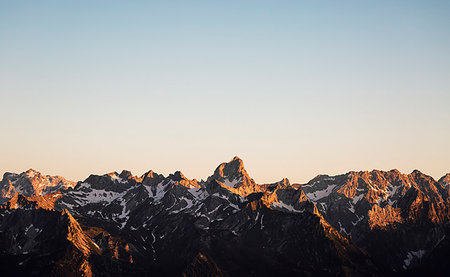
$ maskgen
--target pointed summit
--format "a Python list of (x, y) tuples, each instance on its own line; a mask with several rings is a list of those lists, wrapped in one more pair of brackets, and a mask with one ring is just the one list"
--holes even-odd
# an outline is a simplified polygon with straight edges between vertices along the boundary
[(227, 163), (230, 164), (235, 164), (239, 165), (240, 168), (244, 170), (245, 170), (244, 167), (244, 163), (242, 159), (237, 156), (236, 156), (229, 162)]
[(176, 171), (175, 173), (171, 174), (167, 177), (167, 180), (171, 181), (175, 186), (180, 185), (181, 185), (188, 188), (197, 187), (199, 187), (198, 181), (195, 179), (191, 180), (185, 177), (183, 173), (180, 171)]
[(283, 178), (283, 179), (277, 182), (268, 184), (264, 184), (260, 185), (264, 190), (265, 191), (273, 191), (277, 189), (278, 188), (284, 188), (291, 187), (291, 185), (289, 179), (285, 178)]
[(129, 179), (133, 178), (133, 176), (131, 172), (127, 170), (122, 170), (122, 171), (119, 175), (119, 177), (125, 179)]
[(238, 188), (244, 186), (252, 186), (256, 185), (253, 179), (250, 178), (246, 170), (245, 170), (243, 161), (239, 157), (235, 156), (231, 161), (227, 163), (225, 162), (219, 165), (214, 172), (214, 174), (208, 178), (207, 182), (214, 180), (224, 184), (225, 186), (233, 188)]
[(237, 156), (236, 156), (229, 162), (238, 161), (241, 163), (243, 163), (242, 159)]
[(29, 169), (28, 170), (24, 172), (24, 174), (29, 176), (30, 175), (34, 175), (39, 173), (38, 171), (31, 168)]
[(280, 182), (279, 180), (279, 184), (285, 186), (290, 186), (290, 182), (288, 178), (283, 178)]
[(153, 178), (156, 176), (154, 175), (158, 175), (152, 170), (147, 171), (149, 172), (144, 173), (144, 175), (140, 177), (143, 178)]
[(152, 170), (150, 170), (147, 172), (142, 176), (141, 175), (142, 183), (145, 185), (149, 186), (156, 185), (166, 178), (161, 174), (156, 173)]
[(440, 178), (438, 182), (443, 186), (446, 188), (448, 188), (450, 184), (450, 173), (445, 174), (443, 177)]
[(181, 171), (177, 171), (174, 173), (169, 175), (168, 178), (172, 180), (177, 182), (183, 180), (188, 180)]

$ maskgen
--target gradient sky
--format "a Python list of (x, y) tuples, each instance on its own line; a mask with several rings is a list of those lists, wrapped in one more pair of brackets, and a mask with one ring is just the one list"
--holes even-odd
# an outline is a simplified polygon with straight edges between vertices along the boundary
[(46, 174), (61, 175), (72, 180), (83, 180), (91, 173), (99, 174), (127, 169), (139, 175), (150, 169), (166, 175), (179, 169), (189, 178), (206, 179), (220, 162), (227, 161), (237, 155), (244, 160), (247, 171), (258, 183), (268, 183), (287, 177), (293, 182), (306, 182), (318, 174), (339, 174), (352, 170), (397, 169), (408, 174), (416, 168), (438, 179), (450, 170), (450, 1), (117, 1), (0, 1), (0, 175), (7, 171), (20, 172), (33, 168)]

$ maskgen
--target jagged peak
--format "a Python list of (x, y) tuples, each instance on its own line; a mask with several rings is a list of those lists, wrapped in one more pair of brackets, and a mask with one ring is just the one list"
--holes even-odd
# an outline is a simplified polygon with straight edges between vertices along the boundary
[(175, 173), (169, 175), (168, 178), (174, 181), (189, 180), (189, 179), (185, 177), (183, 173), (181, 171), (178, 171), (174, 172)]
[(2, 189), (1, 196), (4, 198), (9, 198), (13, 197), (15, 192), (20, 192), (27, 197), (31, 197), (45, 194), (54, 192), (58, 190), (63, 189), (72, 188), (76, 186), (76, 183), (68, 180), (60, 176), (56, 176), (44, 175), (34, 169), (30, 169), (19, 174), (6, 172), (3, 176), (3, 180), (1, 182), (4, 186)]
[(444, 183), (442, 182), (450, 183), (450, 173), (447, 173), (439, 179), (439, 183)]
[(44, 174), (37, 170), (31, 168), (25, 171), (20, 174), (14, 173), (5, 173), (5, 174), (16, 177), (17, 176), (21, 177), (26, 176), (24, 177), (32, 178), (36, 176), (40, 178), (57, 178), (65, 180), (69, 182), (72, 182), (59, 175), (52, 175)]
[(164, 179), (165, 179), (165, 176), (157, 173), (152, 170), (149, 170), (141, 176), (142, 183), (145, 185), (155, 185), (157, 184)]
[(152, 179), (160, 176), (164, 176), (161, 174), (159, 174), (153, 171), (154, 170), (150, 170), (148, 171), (141, 176), (141, 178), (148, 178)]
[(112, 181), (122, 183), (128, 181), (128, 179), (127, 178), (123, 178), (118, 172), (115, 171), (113, 172), (108, 173), (102, 176), (107, 177), (109, 177)]
[(391, 169), (389, 172), (397, 174), (402, 174), (399, 170), (394, 168), (395, 169)]
[(248, 175), (244, 167), (244, 163), (239, 157), (235, 156), (231, 161), (221, 163), (215, 170), (212, 176), (208, 177), (207, 182), (212, 182), (210, 181), (215, 180), (225, 184), (228, 187), (237, 188), (243, 185), (255, 184), (253, 180)]
[(132, 173), (130, 172), (132, 171), (126, 170), (122, 170), (122, 171), (119, 175), (119, 177), (126, 179), (129, 179), (134, 177)]
[[(186, 177), (184, 175), (181, 171), (177, 171), (172, 174), (171, 174), (165, 179), (171, 182), (171, 184), (184, 186), (185, 187), (189, 188), (196, 187), (200, 187), (200, 185), (196, 179), (189, 179)], [(161, 181), (161, 179), (158, 179), (158, 181)]]
[(284, 178), (279, 181), (274, 183), (263, 185), (261, 186), (270, 187), (275, 187), (279, 186), (286, 187), (290, 186), (290, 182), (288, 178)]
[[(345, 176), (349, 178), (357, 178), (361, 177), (365, 178), (366, 177), (372, 177), (376, 176), (381, 177), (379, 176), (385, 177), (390, 176), (394, 177), (396, 176), (405, 175), (397, 169), (393, 168), (395, 169), (385, 170), (374, 169), (369, 171), (368, 170), (360, 171), (350, 171), (344, 174), (340, 175), (331, 176), (327, 175), (320, 175), (316, 176), (313, 180), (319, 178), (326, 178), (330, 177), (333, 178), (343, 176)], [(419, 170), (414, 170), (421, 174)]]
[(416, 169), (414, 169), (411, 174), (423, 174), (420, 170)]
[(229, 177), (239, 177), (243, 175), (248, 176), (247, 172), (246, 172), (243, 161), (238, 157), (236, 156), (230, 161), (221, 163), (216, 169), (213, 176), (218, 177), (226, 178)]
[(5, 172), (3, 175), (3, 180), (8, 179), (11, 177), (15, 177), (19, 176), (19, 174), (11, 172)]
[(114, 171), (112, 172), (107, 173), (104, 175), (111, 176), (119, 176), (118, 172)]
[(243, 163), (243, 160), (237, 156), (236, 156), (229, 162), (239, 161), (237, 162)]
[(438, 182), (439, 182), (439, 184), (445, 188), (448, 188), (450, 185), (450, 173), (445, 174), (443, 177), (440, 178)]
[(111, 179), (112, 181), (120, 183), (126, 183), (130, 181), (131, 180), (133, 180), (137, 182), (141, 182), (142, 180), (141, 178), (133, 175), (131, 171), (127, 170), (122, 170), (120, 174), (116, 171), (111, 172), (100, 176), (96, 175), (90, 175), (86, 180), (85, 182), (89, 183), (88, 179), (89, 180), (95, 179), (100, 177), (107, 177)]
[(39, 176), (42, 174), (38, 171), (36, 170), (29, 168), (31, 169), (26, 170), (28, 171), (23, 172), (23, 176), (24, 175), (31, 178), (37, 175)]
[(414, 179), (430, 179), (434, 180), (434, 178), (432, 178), (432, 177), (421, 172), (420, 170), (416, 169), (414, 170), (408, 175)]

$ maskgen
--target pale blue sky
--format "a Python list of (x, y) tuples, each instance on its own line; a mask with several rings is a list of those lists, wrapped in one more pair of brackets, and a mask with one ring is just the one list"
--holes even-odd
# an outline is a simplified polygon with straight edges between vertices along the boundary
[(4, 1), (0, 0), (0, 174), (6, 171), (21, 172), (31, 167), (49, 174), (59, 174), (74, 180), (83, 180), (90, 173), (102, 173), (125, 168), (138, 175), (150, 169), (167, 174), (179, 169), (189, 178), (206, 178), (220, 162), (239, 156), (244, 159), (248, 172), (259, 183), (272, 182), (287, 177), (296, 182), (305, 182), (320, 173), (336, 174), (354, 170), (388, 169), (396, 168), (407, 173), (417, 168), (437, 178), (450, 170), (450, 1)]

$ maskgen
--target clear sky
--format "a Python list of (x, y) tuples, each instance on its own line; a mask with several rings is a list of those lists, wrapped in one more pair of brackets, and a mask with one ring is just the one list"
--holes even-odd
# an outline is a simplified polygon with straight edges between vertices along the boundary
[(7, 171), (20, 172), (33, 168), (46, 174), (61, 175), (73, 180), (83, 180), (91, 173), (99, 174), (127, 169), (138, 175), (150, 169), (166, 175), (179, 169), (189, 178), (206, 179), (220, 162), (227, 161), (237, 155), (243, 159), (248, 172), (259, 183), (273, 182), (287, 176), (292, 182), (305, 182), (319, 174), (338, 174), (353, 170), (389, 169), (396, 168), (407, 174), (416, 168), (437, 178), (450, 170), (450, 1), (110, 1), (0, 1), (0, 175)]

